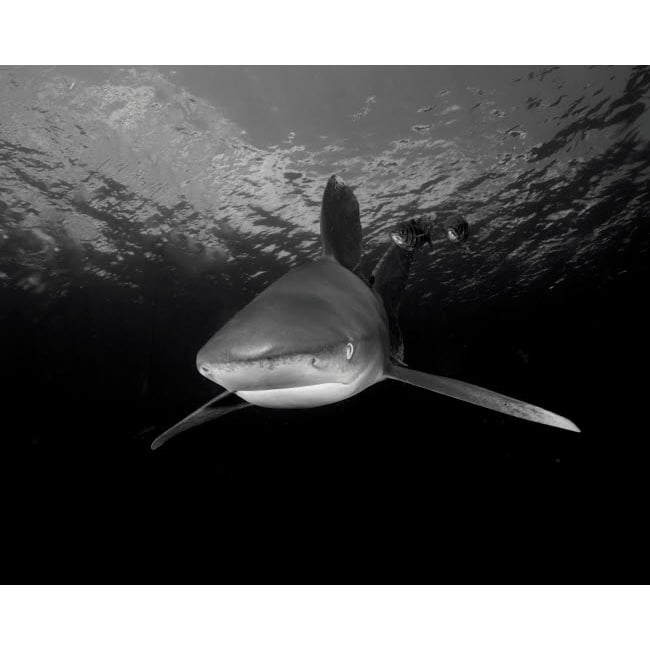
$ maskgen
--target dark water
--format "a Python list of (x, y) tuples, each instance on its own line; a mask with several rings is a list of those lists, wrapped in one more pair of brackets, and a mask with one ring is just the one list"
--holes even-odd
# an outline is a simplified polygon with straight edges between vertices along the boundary
[[(362, 569), (377, 549), (430, 580), (440, 561), (468, 545), (460, 565), (492, 580), (525, 566), (542, 580), (564, 580), (558, 566), (589, 570), (588, 549), (611, 558), (602, 541), (613, 537), (629, 550), (641, 542), (647, 481), (643, 410), (647, 389), (647, 298), (650, 186), (650, 68), (578, 67), (2, 68), (0, 74), (0, 320), (5, 452), (1, 459), (13, 541), (54, 576), (77, 565), (49, 554), (56, 539), (70, 554), (102, 548), (91, 575), (110, 575), (123, 553), (141, 570), (152, 553), (183, 541), (220, 562), (241, 533), (257, 550), (248, 560), (281, 577), (269, 548), (287, 535), (284, 551), (295, 555), (327, 539), (311, 561), (317, 568), (336, 567), (338, 553)], [(441, 237), (415, 261), (401, 316), (410, 367), (465, 379), (549, 408), (573, 419), (584, 432), (578, 436), (499, 415), (387, 381), (344, 403), (300, 412), (249, 409), (185, 435), (153, 455), (147, 448), (151, 438), (216, 392), (194, 369), (194, 354), (213, 331), (267, 285), (294, 265), (319, 255), (318, 212), (325, 180), (335, 172), (354, 187), (361, 206), (367, 271), (385, 248), (389, 230), (400, 219), (435, 212), (439, 221), (460, 214), (471, 223), (467, 246), (454, 246)], [(215, 572), (196, 560), (204, 555), (184, 550), (174, 562), (163, 560), (160, 581), (183, 575), (182, 566)], [(637, 567), (631, 553), (617, 552), (616, 566)], [(511, 559), (524, 548), (532, 554), (521, 566)]]

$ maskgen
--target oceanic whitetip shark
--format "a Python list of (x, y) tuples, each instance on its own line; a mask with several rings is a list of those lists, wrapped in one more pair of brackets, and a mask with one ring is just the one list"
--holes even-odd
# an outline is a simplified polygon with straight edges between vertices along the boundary
[[(516, 417), (574, 431), (580, 431), (570, 420), (542, 408), (462, 381), (417, 371), (396, 364), (391, 352), (390, 320), (381, 295), (356, 273), (361, 259), (361, 228), (358, 203), (351, 189), (333, 175), (326, 185), (321, 212), (322, 257), (291, 270), (263, 291), (210, 338), (197, 354), (196, 363), (199, 373), (227, 389), (156, 438), (150, 447), (154, 450), (182, 431), (250, 405), (274, 408), (310, 408), (344, 400), (385, 379), (393, 379)], [(233, 392), (246, 402), (229, 407), (214, 407), (215, 402)]]

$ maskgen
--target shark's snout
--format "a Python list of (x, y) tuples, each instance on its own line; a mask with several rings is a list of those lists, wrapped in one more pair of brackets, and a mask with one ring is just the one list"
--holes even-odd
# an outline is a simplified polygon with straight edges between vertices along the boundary
[(197, 355), (196, 364), (197, 369), (199, 373), (206, 377), (210, 379), (212, 372), (212, 368), (211, 364), (204, 359)]
[(202, 368), (208, 368), (218, 366), (224, 366), (249, 362), (272, 355), (278, 345), (268, 337), (253, 337), (252, 334), (239, 336), (236, 328), (226, 327), (219, 331), (201, 348), (197, 354), (196, 360), (199, 371), (203, 372)]
[(234, 391), (241, 389), (242, 385), (246, 386), (242, 382), (241, 371), (237, 372), (238, 365), (234, 362), (226, 362), (215, 357), (203, 348), (197, 353), (196, 362), (196, 366), (199, 373), (208, 379), (220, 385), (229, 390)]
[(211, 380), (224, 386), (230, 390), (234, 389), (232, 382), (228, 382), (228, 377), (233, 378), (240, 373), (242, 366), (250, 365), (252, 361), (261, 357), (267, 350), (253, 345), (246, 346), (239, 342), (232, 341), (218, 333), (199, 350), (196, 357), (196, 366), (199, 373)]
[(240, 322), (228, 324), (213, 336), (197, 353), (196, 362), (197, 369), (203, 376), (233, 392), (271, 389), (321, 381), (322, 371), (322, 360), (316, 352), (301, 351), (292, 347), (291, 342), (295, 343), (295, 337), (285, 335), (274, 337), (271, 329), (260, 328), (259, 334), (253, 330), (258, 328), (247, 328)]

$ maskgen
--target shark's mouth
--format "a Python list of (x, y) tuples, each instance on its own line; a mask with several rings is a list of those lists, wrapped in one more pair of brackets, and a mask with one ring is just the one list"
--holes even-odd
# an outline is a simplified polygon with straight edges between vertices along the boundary
[(348, 368), (326, 356), (315, 354), (293, 354), (271, 356), (250, 360), (213, 363), (202, 361), (197, 362), (198, 371), (209, 379), (233, 392), (248, 391), (259, 391), (316, 386), (322, 384), (338, 384), (345, 385), (351, 381)]

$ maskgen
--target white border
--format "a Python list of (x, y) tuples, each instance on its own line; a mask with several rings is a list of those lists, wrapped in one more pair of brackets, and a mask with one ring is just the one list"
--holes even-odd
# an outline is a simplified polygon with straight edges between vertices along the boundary
[(649, 587), (591, 586), (477, 586), (310, 586), (306, 587), (128, 586), (19, 586), (0, 589), (0, 647), (9, 650), (163, 650), (167, 648), (195, 650), (384, 650), (478, 649), (483, 650), (591, 650), (619, 648), (627, 650), (648, 650), (650, 639), (648, 620), (650, 593)]
[(1, 64), (388, 64), (648, 64), (648, 10), (641, 0), (618, 0), (614, 3), (601, 0), (492, 0), (345, 0), (240, 0), (201, 2), (190, 0), (186, 2), (117, 0), (107, 3), (93, 3), (86, 0), (34, 0), (30, 2), (5, 2), (2, 11)]

